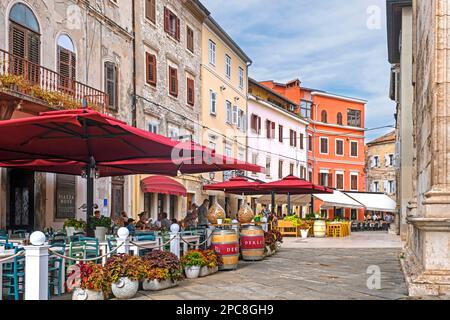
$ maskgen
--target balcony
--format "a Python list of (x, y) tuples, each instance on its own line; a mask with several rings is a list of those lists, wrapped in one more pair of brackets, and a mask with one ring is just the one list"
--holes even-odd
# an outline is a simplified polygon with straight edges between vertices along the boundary
[[(108, 96), (106, 93), (74, 80), (42, 66), (33, 63), (27, 60), (0, 49), (0, 105), (2, 109), (5, 107), (10, 109), (10, 116), (16, 106), (28, 113), (36, 114), (42, 111), (81, 108), (83, 98), (86, 98), (89, 107), (96, 110), (104, 113), (108, 105)], [(6, 111), (2, 110), (1, 115), (3, 119), (8, 118)]]

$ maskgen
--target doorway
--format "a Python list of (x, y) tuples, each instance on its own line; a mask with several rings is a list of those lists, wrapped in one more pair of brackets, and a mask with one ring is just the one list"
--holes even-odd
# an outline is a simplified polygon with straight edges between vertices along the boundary
[(124, 177), (115, 177), (112, 179), (111, 186), (111, 199), (112, 197), (111, 206), (111, 213), (112, 217), (116, 218), (121, 216), (121, 212), (124, 211)]
[(24, 229), (31, 233), (34, 227), (35, 210), (34, 209), (34, 187), (35, 181), (34, 176), (34, 172), (22, 170), (10, 170), (10, 211), (9, 224), (8, 228), (13, 230), (20, 229)]

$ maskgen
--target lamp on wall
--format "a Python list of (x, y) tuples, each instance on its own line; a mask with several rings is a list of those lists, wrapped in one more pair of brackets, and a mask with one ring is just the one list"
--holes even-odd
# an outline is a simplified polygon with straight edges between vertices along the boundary
[(215, 172), (209, 172), (209, 177), (211, 181), (212, 179), (212, 182), (215, 178)]
[(225, 91), (226, 89), (226, 88), (223, 84), (220, 88), (221, 91)]

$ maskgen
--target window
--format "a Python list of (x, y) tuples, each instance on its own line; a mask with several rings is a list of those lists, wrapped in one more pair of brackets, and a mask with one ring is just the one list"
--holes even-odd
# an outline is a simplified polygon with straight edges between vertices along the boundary
[(379, 158), (379, 156), (373, 156), (372, 161), (372, 167), (379, 167), (380, 163)]
[(194, 80), (190, 78), (187, 78), (187, 103), (192, 106), (194, 106), (195, 102), (194, 84)]
[(300, 178), (302, 179), (306, 179), (306, 169), (305, 167), (301, 165), (300, 168)]
[(269, 120), (267, 120), (266, 123), (266, 137), (269, 139), (275, 139), (275, 129), (276, 125), (275, 122), (273, 122)]
[(238, 121), (238, 108), (237, 106), (233, 106), (233, 120), (232, 118), (233, 122), (232, 123), (236, 125), (237, 125)]
[(227, 100), (226, 103), (226, 122), (230, 124), (232, 124), (232, 106), (231, 102)]
[(357, 191), (358, 189), (358, 173), (351, 173), (350, 177), (351, 179), (351, 186), (350, 186), (352, 191)]
[(239, 109), (238, 112), (238, 121), (237, 125), (239, 129), (243, 129), (244, 125), (244, 114), (243, 110)]
[(344, 154), (344, 141), (339, 139), (336, 139), (335, 143), (336, 145), (336, 155), (339, 156), (343, 156)]
[(261, 117), (258, 116), (254, 114), (252, 114), (251, 117), (251, 127), (252, 131), (258, 134), (258, 135), (261, 134)]
[(187, 44), (187, 48), (190, 52), (194, 53), (194, 31), (188, 26), (186, 26), (186, 34)]
[(310, 182), (314, 182), (312, 181), (313, 179), (313, 174), (312, 170), (309, 170), (308, 173), (308, 181)]
[(148, 53), (146, 53), (146, 82), (151, 85), (155, 86), (157, 82), (157, 74), (156, 59), (156, 55)]
[[(257, 165), (258, 163), (258, 153), (252, 153), (252, 164), (253, 164)], [(252, 172), (253, 176), (254, 175), (258, 174), (256, 172)]]
[(308, 150), (311, 151), (312, 151), (313, 147), (313, 142), (312, 135), (308, 135)]
[(350, 156), (353, 157), (358, 157), (358, 142), (356, 141), (352, 141), (350, 142), (351, 146), (351, 151)]
[(347, 123), (349, 126), (360, 127), (361, 127), (361, 111), (358, 110), (348, 109), (347, 114)]
[(117, 110), (117, 101), (118, 95), (117, 88), (118, 84), (117, 73), (117, 68), (115, 64), (111, 62), (105, 62), (104, 68), (105, 67), (104, 73), (105, 75), (105, 91), (108, 95), (108, 101), (110, 110), (111, 109)]
[(372, 187), (372, 192), (379, 192), (379, 183), (378, 181), (374, 181)]
[(319, 184), (323, 186), (330, 187), (331, 187), (332, 183), (332, 177), (330, 173), (324, 171), (319, 173)]
[(173, 67), (169, 66), (169, 92), (171, 96), (177, 97), (178, 95), (178, 80), (177, 69)]
[(289, 173), (290, 175), (294, 175), (294, 171), (295, 165), (294, 163), (290, 163)]
[(148, 123), (148, 131), (156, 134), (158, 133), (158, 125), (156, 121), (152, 121)]
[(322, 110), (321, 115), (321, 122), (326, 123), (327, 123), (327, 112), (324, 110)]
[(244, 72), (243, 68), (239, 67), (239, 88), (242, 89), (244, 88)]
[[(225, 156), (230, 157), (232, 157), (232, 147), (229, 145), (225, 145)], [(231, 177), (232, 179), (232, 171), (224, 171), (223, 174), (223, 179), (224, 181), (228, 181)]]
[(180, 39), (180, 19), (170, 10), (166, 7), (164, 9), (164, 29), (168, 34), (174, 38), (179, 41)]
[(279, 160), (278, 169), (278, 178), (281, 179), (283, 178), (283, 160)]
[(179, 128), (175, 127), (169, 127), (168, 137), (174, 140), (179, 140), (180, 135), (179, 132)]
[(395, 162), (394, 154), (390, 154), (386, 156), (386, 166), (394, 166), (395, 164), (394, 160)]
[(299, 139), (300, 143), (300, 149), (303, 150), (304, 150), (304, 134), (302, 133), (300, 133), (300, 141)]
[(389, 180), (387, 186), (388, 186), (387, 191), (388, 194), (394, 194), (395, 192), (395, 181), (391, 180)]
[(209, 40), (209, 47), (208, 45), (209, 51), (209, 63), (214, 66), (215, 66), (216, 60), (216, 44), (211, 40)]
[(291, 129), (290, 130), (290, 146), (293, 147), (297, 147), (297, 135), (295, 131)]
[(279, 142), (282, 143), (283, 143), (283, 126), (281, 125), (278, 126), (279, 130)]
[(216, 105), (217, 101), (217, 93), (212, 90), (210, 90), (210, 114), (212, 115), (216, 115), (217, 107)]
[(210, 140), (208, 144), (208, 148), (215, 151), (216, 149), (216, 143), (214, 141), (210, 141), (213, 140), (215, 140), (215, 136), (214, 138), (212, 137), (210, 137), (211, 140)]
[(357, 214), (358, 210), (356, 209), (351, 209), (351, 220), (357, 220)]
[(145, 3), (145, 15), (147, 19), (154, 23), (156, 23), (156, 0), (146, 0)]
[(303, 116), (305, 118), (311, 118), (311, 112), (312, 102), (304, 100), (301, 100), (300, 103), (300, 108), (301, 116)]
[(75, 90), (76, 70), (76, 59), (75, 48), (72, 41), (69, 36), (64, 34), (59, 36), (58, 41), (57, 47), (58, 55), (58, 73), (60, 74), (58, 86), (65, 91), (73, 92)]
[[(40, 65), (40, 30), (37, 19), (29, 7), (22, 3), (16, 3), (11, 9), (9, 18), (10, 22), (9, 29), (9, 50), (12, 55), (28, 60), (36, 65)], [(12, 72), (17, 75), (25, 75), (25, 77), (33, 83), (38, 83), (40, 79), (38, 67), (29, 66), (29, 70), (26, 70), (24, 65), (20, 60), (16, 61), (13, 57), (10, 62), (10, 67)]]
[(341, 190), (345, 189), (344, 188), (344, 173), (342, 172), (336, 172), (336, 189)]
[(225, 55), (225, 73), (227, 78), (230, 79), (231, 77), (231, 68), (232, 66), (231, 57), (227, 55)]
[(270, 157), (266, 157), (266, 161), (265, 172), (266, 176), (269, 177), (271, 176), (271, 159)]
[(328, 138), (325, 138), (321, 137), (320, 140), (320, 153), (323, 154), (328, 154)]
[(343, 120), (342, 113), (339, 112), (337, 115), (337, 124), (339, 125), (343, 125)]

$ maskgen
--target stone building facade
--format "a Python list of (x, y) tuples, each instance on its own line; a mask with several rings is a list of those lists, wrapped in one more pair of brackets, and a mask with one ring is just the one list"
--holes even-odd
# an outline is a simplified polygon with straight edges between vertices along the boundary
[[(170, 137), (175, 140), (192, 140), (196, 142), (201, 142), (201, 81), (202, 23), (209, 13), (198, 1), (190, 0), (161, 0), (155, 1), (135, 0), (136, 48), (135, 52), (136, 66), (136, 124), (139, 128)], [(187, 189), (187, 197), (181, 197), (160, 193), (143, 193), (141, 189), (141, 181), (149, 176), (135, 175), (133, 185), (132, 214), (135, 218), (138, 213), (145, 210), (155, 221), (159, 212), (166, 211), (171, 218), (181, 218), (191, 203), (200, 201), (201, 193), (200, 177), (184, 175), (176, 179)]]
[(448, 124), (448, 110), (450, 102), (450, 70), (447, 65), (450, 60), (449, 41), (450, 29), (449, 25), (450, 7), (448, 0), (417, 0), (412, 2), (412, 61), (413, 107), (412, 111), (413, 127), (413, 141), (414, 145), (412, 197), (409, 201), (407, 216), (408, 227), (404, 258), (402, 262), (410, 295), (438, 295), (450, 293), (450, 170)]
[[(51, 90), (62, 91), (76, 90), (75, 86), (62, 88), (67, 83), (76, 83), (76, 88), (89, 88), (94, 95), (87, 97), (89, 105), (95, 101), (103, 112), (130, 123), (132, 100), (130, 93), (132, 86), (132, 60), (130, 56), (133, 41), (131, 1), (79, 1), (8, 0), (0, 2), (0, 56), (2, 65), (10, 64), (13, 54), (22, 66), (29, 60), (41, 71), (36, 73), (41, 79), (33, 79), (43, 85), (52, 80), (42, 78), (49, 74), (59, 81)], [(43, 229), (47, 227), (61, 228), (65, 219), (70, 217), (85, 218), (85, 212), (80, 208), (86, 201), (86, 181), (79, 177), (1, 169), (0, 178), (0, 228), (21, 229)], [(95, 181), (95, 201), (107, 216), (113, 211), (129, 210), (130, 187), (129, 178), (115, 179), (103, 178)], [(51, 106), (30, 96), (1, 88), (0, 104), (2, 120), (36, 115), (41, 111), (52, 110)], [(0, 76), (6, 76), (7, 72), (18, 74), (22, 69), (4, 68)], [(31, 74), (21, 73), (26, 77)], [(79, 93), (71, 92), (74, 96)]]

